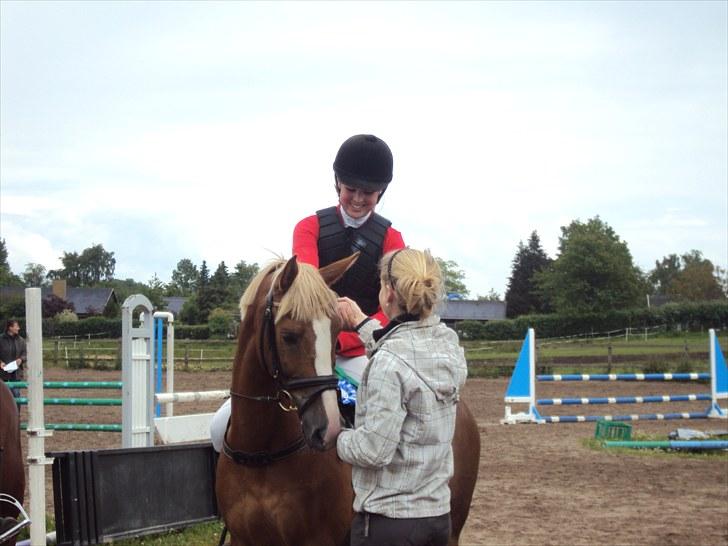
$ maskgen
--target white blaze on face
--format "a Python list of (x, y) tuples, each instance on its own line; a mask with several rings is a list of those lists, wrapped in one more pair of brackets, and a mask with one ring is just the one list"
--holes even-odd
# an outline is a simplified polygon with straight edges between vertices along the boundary
[[(315, 337), (315, 368), (317, 376), (331, 375), (333, 371), (331, 359), (331, 350), (333, 341), (331, 334), (331, 320), (328, 318), (314, 320), (312, 325)], [(327, 445), (337, 436), (340, 430), (340, 419), (336, 391), (332, 389), (323, 392), (321, 396), (324, 406), (328, 421), (328, 425), (324, 442)]]

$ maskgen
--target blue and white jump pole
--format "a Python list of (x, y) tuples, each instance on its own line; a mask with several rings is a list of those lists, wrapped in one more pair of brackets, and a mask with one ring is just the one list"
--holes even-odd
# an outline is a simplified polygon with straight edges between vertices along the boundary
[[(155, 311), (153, 314), (155, 324), (156, 370), (155, 374), (156, 378), (155, 389), (155, 393), (158, 394), (162, 392), (162, 385), (163, 367), (162, 363), (163, 343), (163, 323), (166, 318), (167, 323), (166, 350), (166, 365), (167, 371), (166, 388), (166, 392), (170, 393), (174, 392), (174, 316), (171, 312), (161, 311)], [(173, 416), (173, 403), (166, 403), (166, 416)], [(155, 402), (155, 417), (161, 417), (161, 407), (159, 402)]]
[[(720, 406), (719, 400), (728, 399), (728, 368), (714, 329), (709, 330), (710, 348), (710, 373), (588, 374), (536, 375), (535, 348), (535, 331), (529, 328), (521, 349), (515, 368), (505, 395), (505, 415), (502, 424), (528, 423), (584, 422), (603, 420), (616, 421), (689, 419), (714, 417), (719, 418), (728, 418), (728, 410)], [(695, 394), (585, 398), (562, 398), (536, 399), (535, 390), (535, 382), (576, 381), (638, 381), (707, 380), (711, 380), (711, 392)], [(536, 406), (571, 405), (628, 404), (695, 401), (702, 400), (711, 402), (710, 408), (702, 412), (659, 413), (639, 415), (586, 415), (542, 416)], [(528, 408), (525, 412), (513, 413), (509, 404), (527, 404)]]

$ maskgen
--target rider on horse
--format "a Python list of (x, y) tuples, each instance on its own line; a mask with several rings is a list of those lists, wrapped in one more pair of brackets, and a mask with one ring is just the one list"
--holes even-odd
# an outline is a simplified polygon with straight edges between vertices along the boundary
[[(339, 148), (333, 166), (338, 205), (320, 210), (297, 223), (293, 233), (293, 253), (299, 261), (320, 268), (360, 251), (360, 257), (339, 282), (332, 287), (339, 295), (351, 298), (368, 314), (386, 326), (387, 319), (379, 306), (377, 298), (380, 287), (378, 264), (381, 257), (388, 252), (405, 247), (401, 233), (392, 227), (390, 221), (376, 213), (375, 209), (393, 178), (393, 157), (390, 149), (384, 141), (373, 135), (360, 134), (350, 137)], [(355, 332), (341, 332), (337, 341), (336, 373), (342, 379), (340, 386), (349, 420), (353, 422), (353, 410), (347, 399), (355, 400), (355, 392), (367, 363), (364, 346)], [(211, 424), (212, 444), (218, 452), (222, 446), (222, 439), (230, 412), (229, 399), (218, 410)]]
[[(349, 297), (356, 302), (366, 314), (386, 325), (387, 319), (379, 305), (378, 296), (380, 286), (378, 264), (385, 253), (405, 247), (401, 233), (392, 227), (390, 221), (375, 212), (375, 208), (381, 199), (393, 177), (393, 159), (391, 151), (384, 141), (372, 135), (355, 135), (344, 141), (337, 154), (333, 166), (338, 205), (323, 209), (299, 222), (293, 230), (293, 253), (299, 261), (322, 267), (360, 251), (359, 259), (332, 288), (341, 296)], [(355, 332), (343, 332), (338, 336), (336, 372), (343, 379), (357, 388), (367, 362), (364, 347)]]

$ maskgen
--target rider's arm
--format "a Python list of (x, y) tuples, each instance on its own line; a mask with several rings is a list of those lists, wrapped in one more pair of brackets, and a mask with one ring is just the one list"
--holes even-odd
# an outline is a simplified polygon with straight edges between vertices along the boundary
[(297, 256), (298, 262), (307, 263), (318, 269), (319, 265), (318, 246), (319, 226), (318, 218), (315, 214), (302, 220), (295, 226), (293, 234), (293, 255)]

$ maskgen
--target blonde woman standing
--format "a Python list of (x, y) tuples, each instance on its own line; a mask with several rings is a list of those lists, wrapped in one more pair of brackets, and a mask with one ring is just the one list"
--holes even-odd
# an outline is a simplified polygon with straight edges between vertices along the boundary
[(401, 249), (387, 254), (381, 259), (379, 304), (390, 321), (384, 329), (376, 319), (370, 318), (349, 298), (339, 298), (339, 311), (346, 326), (356, 331), (364, 344), (370, 361), (364, 372), (358, 393), (355, 429), (344, 429), (338, 438), (337, 449), (340, 458), (353, 465), (352, 479), (355, 494), (351, 546), (378, 545), (446, 546), (450, 533), (450, 493), (448, 482), (453, 473), (452, 437), (454, 433), (457, 401), (467, 375), (466, 361), (456, 333), (441, 322), (434, 310), (443, 297), (442, 275), (437, 263), (428, 251)]

